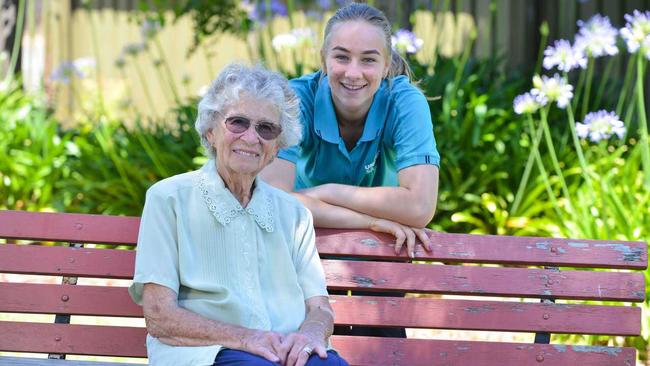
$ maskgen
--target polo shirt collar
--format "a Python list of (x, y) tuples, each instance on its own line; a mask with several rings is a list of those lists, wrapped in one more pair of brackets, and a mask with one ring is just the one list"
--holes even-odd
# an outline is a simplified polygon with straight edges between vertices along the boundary
[[(319, 82), (315, 97), (314, 116), (314, 129), (317, 135), (328, 142), (338, 144), (341, 140), (335, 112), (328, 80), (328, 76), (323, 76)], [(377, 92), (376, 92), (365, 122), (364, 131), (359, 141), (368, 141), (375, 140), (379, 135), (384, 125), (386, 119), (388, 108), (388, 100), (389, 94), (387, 86), (387, 81), (383, 80)]]
[(216, 163), (214, 159), (210, 159), (205, 164), (198, 172), (198, 178), (196, 182), (205, 203), (217, 221), (223, 225), (226, 226), (235, 218), (246, 213), (250, 214), (258, 225), (268, 232), (274, 232), (274, 223), (272, 202), (269, 189), (260, 179), (256, 177), (254, 185), (255, 185), (251, 199), (246, 208), (244, 209), (239, 202), (226, 187), (216, 168)]

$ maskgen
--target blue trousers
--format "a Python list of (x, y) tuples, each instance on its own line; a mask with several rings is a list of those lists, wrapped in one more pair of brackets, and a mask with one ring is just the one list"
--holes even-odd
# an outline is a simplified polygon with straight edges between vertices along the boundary
[[(248, 353), (244, 351), (228, 349), (220, 351), (215, 360), (213, 366), (278, 366), (279, 364), (267, 360), (262, 357)], [(347, 362), (334, 351), (328, 351), (328, 359), (322, 359), (316, 354), (312, 354), (306, 364), (306, 366), (349, 366)]]

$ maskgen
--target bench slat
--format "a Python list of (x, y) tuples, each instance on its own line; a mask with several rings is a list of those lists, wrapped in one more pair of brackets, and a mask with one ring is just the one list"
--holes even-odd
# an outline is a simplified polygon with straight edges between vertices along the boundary
[[(420, 246), (415, 254), (419, 260), (439, 261), (450, 263), (489, 263), (527, 265), (643, 269), (647, 267), (647, 244), (639, 241), (606, 241), (526, 237), (517, 237), (486, 235), (454, 234), (430, 232), (434, 247), (433, 253), (424, 252)], [(135, 245), (140, 221), (139, 217), (124, 217), (101, 215), (15, 211), (0, 211), (0, 238), (71, 242)], [(321, 255), (363, 256), (361, 257), (392, 259), (396, 258), (393, 249), (394, 239), (389, 235), (362, 230), (317, 229), (317, 245)], [(402, 255), (399, 259), (403, 260), (407, 259)]]
[(333, 336), (332, 341), (333, 347), (346, 357), (351, 366), (388, 366), (399, 365), (420, 366), (443, 365), (504, 366), (539, 365), (546, 366), (587, 365), (592, 366), (631, 366), (635, 364), (636, 350), (632, 348), (574, 346), (489, 342), (434, 340)]
[(140, 218), (136, 217), (82, 214), (62, 213), (31, 212), (25, 211), (2, 211), (0, 213), (0, 237), (16, 239), (52, 241), (134, 245), (137, 240)]
[(33, 274), (45, 275), (107, 278), (124, 279), (133, 279), (135, 259), (135, 252), (127, 250), (78, 248), (54, 246), (0, 244), (0, 273)]
[(368, 262), (335, 260), (322, 260), (327, 279), (328, 287), (335, 290), (360, 288), (371, 291), (397, 291), (427, 293), (438, 293), (481, 296), (497, 296), (616, 301), (625, 301), (642, 302), (645, 294), (643, 273), (582, 271), (559, 271), (546, 269), (481, 267), (473, 266), (413, 264), (381, 262), (375, 262), (371, 267)]
[[(640, 334), (641, 309), (637, 307), (526, 303), (518, 302), (460, 300), (421, 298), (412, 298), (340, 296), (332, 295), (331, 301), (336, 314), (336, 325), (349, 325), (449, 329), (524, 332), (540, 332), (636, 336)], [(126, 287), (81, 286), (17, 283), (0, 283), (0, 311), (5, 312), (137, 317), (142, 317), (142, 310), (130, 300)]]
[[(643, 273), (579, 271), (559, 271), (544, 269), (481, 267), (473, 266), (413, 264), (388, 262), (369, 262), (336, 260), (322, 260), (330, 289), (352, 289), (459, 294), (471, 295), (569, 299), (642, 302), (645, 294)], [(135, 258), (134, 251), (123, 250), (52, 247), (6, 244), (0, 246), (0, 273), (37, 274), (126, 279), (132, 278)]]
[(23, 352), (56, 353), (103, 356), (134, 357), (146, 357), (145, 343), (146, 329), (135, 327), (107, 326), (56, 324), (20, 322), (0, 321), (0, 351)]
[[(417, 246), (416, 257), (419, 260), (438, 261), (448, 263), (486, 263), (524, 265), (602, 268), (639, 269), (647, 269), (647, 243), (640, 241), (613, 241), (532, 237), (461, 234), (442, 233), (429, 231), (433, 246), (433, 253), (425, 252), (421, 246)], [(394, 257), (394, 239), (390, 235), (363, 230), (317, 229), (317, 244), (320, 255), (336, 255), (349, 257), (351, 253), (370, 258), (389, 259)]]
[(63, 359), (50, 359), (38, 358), (16, 357), (4, 357), (0, 356), (0, 365), (3, 366), (72, 366), (142, 366), (142, 364), (112, 362), (90, 361), (82, 361)]
[(641, 309), (637, 307), (581, 305), (573, 304), (534, 303), (440, 299), (424, 298), (399, 298), (366, 296), (360, 297), (332, 296), (333, 306), (335, 311), (337, 324), (350, 325), (421, 328), (520, 332), (539, 332), (636, 336), (641, 333)]
[(78, 285), (43, 284), (24, 283), (0, 283), (0, 312), (60, 314), (102, 316), (135, 317), (143, 317), (142, 308), (132, 301), (125, 287), (92, 286)]
[[(637, 351), (632, 348), (575, 346), (459, 341), (332, 336), (332, 345), (345, 356), (352, 366), (404, 365), (414, 366), (435, 364), (493, 366), (497, 365), (508, 366), (538, 364), (559, 366), (582, 364), (593, 366), (633, 366)], [(0, 351), (27, 352), (32, 351), (89, 355), (112, 355), (126, 357), (145, 357), (145, 328), (113, 327), (32, 323), (0, 322), (0, 334), (6, 335), (0, 338)], [(40, 334), (40, 337), (32, 337), (31, 334)]]

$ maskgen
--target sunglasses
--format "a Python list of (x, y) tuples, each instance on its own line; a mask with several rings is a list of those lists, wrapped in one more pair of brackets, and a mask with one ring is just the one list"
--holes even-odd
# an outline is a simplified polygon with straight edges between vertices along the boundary
[[(254, 125), (255, 130), (259, 136), (265, 140), (272, 140), (277, 138), (282, 131), (281, 125), (269, 122), (262, 121), (255, 124)], [(238, 134), (247, 131), (250, 127), (252, 123), (250, 119), (240, 116), (233, 116), (225, 118), (225, 126), (230, 132)]]

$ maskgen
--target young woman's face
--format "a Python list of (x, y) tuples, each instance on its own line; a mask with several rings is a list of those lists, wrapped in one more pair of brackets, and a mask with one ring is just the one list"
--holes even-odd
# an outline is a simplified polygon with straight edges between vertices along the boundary
[(324, 68), (328, 76), (333, 100), (335, 107), (340, 114), (357, 116), (368, 112), (375, 93), (378, 89), (383, 78), (386, 74), (389, 66), (389, 55), (381, 29), (362, 20), (342, 22), (333, 27), (324, 54)]

